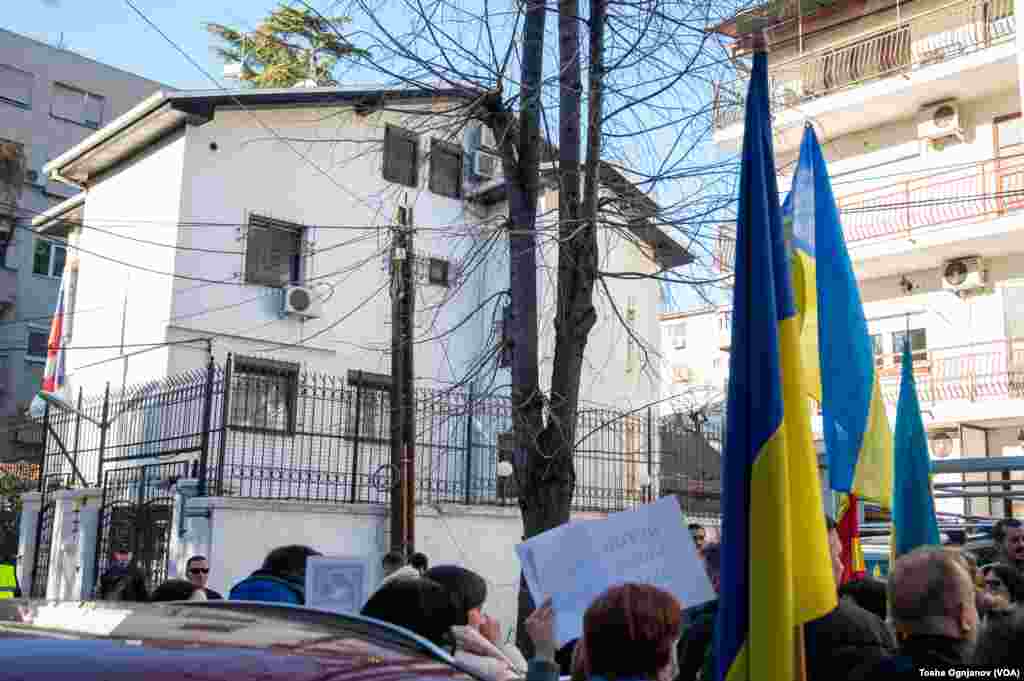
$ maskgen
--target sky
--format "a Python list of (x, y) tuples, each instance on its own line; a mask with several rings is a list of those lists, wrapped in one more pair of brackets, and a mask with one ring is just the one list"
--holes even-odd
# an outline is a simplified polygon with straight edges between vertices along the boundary
[[(4, 13), (2, 28), (46, 42), (58, 43), (62, 36), (66, 47), (85, 56), (181, 89), (210, 89), (215, 85), (148, 25), (122, 0), (19, 0), (17, 11)], [(201, 66), (219, 79), (223, 65), (211, 52), (212, 41), (201, 24), (208, 21), (251, 29), (278, 4), (272, 0), (133, 0), (137, 7)]]

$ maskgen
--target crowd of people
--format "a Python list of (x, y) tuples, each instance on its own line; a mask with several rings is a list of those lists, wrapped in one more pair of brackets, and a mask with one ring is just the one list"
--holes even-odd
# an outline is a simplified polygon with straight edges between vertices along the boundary
[[(425, 555), (392, 553), (382, 559), (383, 579), (361, 610), (360, 614), (407, 629), (449, 652), (459, 664), (490, 680), (556, 681), (562, 675), (578, 681), (597, 679), (651, 679), (655, 681), (705, 681), (714, 678), (717, 601), (688, 606), (655, 586), (629, 583), (609, 589), (591, 604), (584, 616), (582, 638), (557, 647), (551, 601), (541, 604), (524, 624), (535, 651), (529, 663), (517, 647), (503, 640), (501, 624), (486, 613), (487, 582), (481, 575), (457, 565), (430, 566)], [(838, 606), (825, 616), (806, 625), (804, 635), (807, 679), (849, 681), (917, 675), (921, 669), (1018, 668), (1024, 665), (1024, 651), (1015, 645), (1024, 639), (1024, 612), (1017, 609), (1024, 596), (1024, 525), (1015, 519), (1000, 521), (993, 532), (999, 550), (995, 561), (980, 566), (973, 555), (956, 546), (923, 546), (895, 560), (886, 581), (867, 576), (843, 583), (842, 549), (834, 521), (827, 519)], [(186, 565), (187, 579), (166, 581), (148, 595), (141, 575), (126, 548), (119, 547), (97, 589), (98, 599), (167, 601), (221, 599), (221, 595), (208, 588), (209, 563), (204, 556), (193, 556)], [(272, 550), (259, 569), (230, 589), (229, 599), (304, 604), (306, 560), (321, 554), (309, 547), (295, 545)], [(720, 591), (720, 546), (706, 541), (704, 529), (693, 524), (689, 528), (715, 593)]]

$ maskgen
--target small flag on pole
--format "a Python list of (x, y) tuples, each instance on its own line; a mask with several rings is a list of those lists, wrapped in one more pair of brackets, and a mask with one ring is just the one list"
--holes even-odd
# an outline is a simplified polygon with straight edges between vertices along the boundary
[(930, 462), (925, 431), (922, 420), (913, 372), (913, 360), (907, 340), (902, 349), (902, 375), (898, 402), (894, 441), (895, 461), (895, 472), (892, 515), (894, 531), (893, 551), (896, 557), (906, 554), (918, 546), (941, 544), (930, 481)]
[[(62, 398), (66, 387), (64, 334), (65, 326), (65, 303), (71, 267), (65, 266), (58, 295), (57, 303), (48, 340), (47, 360), (41, 385), (40, 392)], [(37, 418), (41, 417), (45, 411), (45, 402), (40, 395), (36, 395), (30, 406), (30, 416)]]

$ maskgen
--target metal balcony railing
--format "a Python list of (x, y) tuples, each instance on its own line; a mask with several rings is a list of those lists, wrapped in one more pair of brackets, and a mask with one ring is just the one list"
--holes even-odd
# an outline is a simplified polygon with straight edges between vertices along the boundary
[(839, 196), (837, 199), (847, 244), (881, 237), (908, 236), (915, 229), (974, 222), (1001, 216), (1024, 207), (1024, 156), (1016, 155), (1010, 158), (992, 159), (971, 165), (899, 181), (887, 180), (885, 187)]
[[(858, 85), (943, 62), (1012, 40), (1015, 35), (1013, 0), (962, 0), (957, 2), (895, 21), (886, 26), (795, 57), (770, 66), (770, 93), (773, 111), (779, 111)], [(744, 78), (716, 85), (714, 96), (715, 128), (722, 129), (743, 121), (748, 80)]]
[[(921, 403), (962, 400), (975, 401), (1024, 398), (1024, 338), (1010, 338), (999, 340), (923, 350), (913, 353), (915, 381)], [(895, 403), (899, 394), (901, 354), (876, 356), (876, 365), (879, 371), (881, 393), (886, 401)]]
[[(857, 245), (873, 239), (904, 237), (910, 239), (914, 230), (959, 226), (1001, 217), (1024, 208), (1024, 153), (1007, 157), (992, 159), (922, 175), (908, 175), (908, 179), (884, 178), (884, 186), (843, 194), (841, 186), (834, 186), (846, 242), (850, 245)], [(714, 265), (720, 272), (731, 272), (734, 266), (735, 250), (735, 226), (723, 223), (717, 231), (714, 247)]]

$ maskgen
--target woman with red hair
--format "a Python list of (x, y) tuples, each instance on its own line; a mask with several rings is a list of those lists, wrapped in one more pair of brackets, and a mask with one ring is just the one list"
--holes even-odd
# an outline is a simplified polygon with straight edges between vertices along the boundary
[[(591, 604), (584, 615), (583, 635), (577, 651), (578, 663), (587, 679), (614, 681), (672, 681), (677, 675), (676, 647), (683, 630), (681, 605), (674, 596), (656, 587), (642, 584), (628, 583), (608, 589)], [(559, 667), (555, 661), (554, 616), (550, 598), (526, 622), (527, 630), (535, 645), (536, 656), (530, 665), (526, 681), (553, 681), (558, 679)]]

